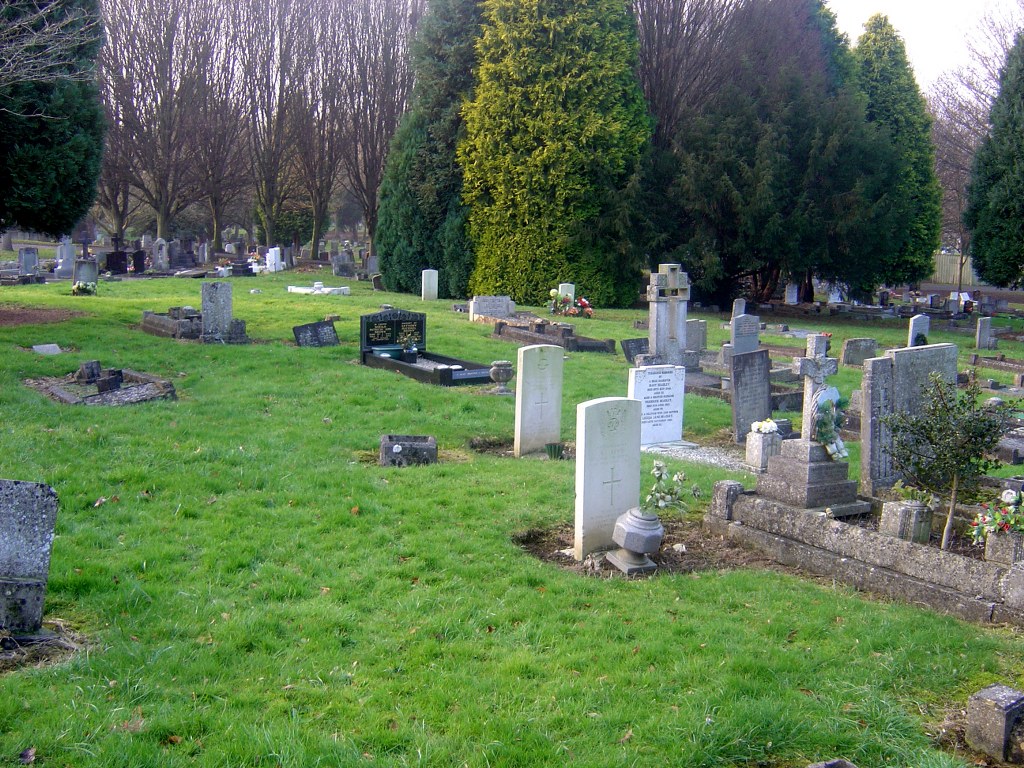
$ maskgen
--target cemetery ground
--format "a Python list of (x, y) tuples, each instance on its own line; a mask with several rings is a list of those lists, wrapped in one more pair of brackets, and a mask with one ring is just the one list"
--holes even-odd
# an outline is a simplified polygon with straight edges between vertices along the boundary
[[(101, 281), (97, 296), (71, 297), (68, 283), (10, 287), (0, 290), (0, 307), (75, 311), (59, 323), (0, 324), (1, 476), (51, 484), (61, 498), (44, 615), (73, 633), (81, 648), (55, 663), (20, 668), (0, 676), (0, 764), (16, 764), (27, 749), (41, 765), (101, 766), (412, 765), (761, 766), (792, 768), (842, 755), (859, 767), (976, 765), (955, 734), (968, 696), (989, 682), (1024, 685), (1024, 638), (1013, 628), (977, 626), (912, 606), (877, 600), (827, 581), (728, 561), (645, 579), (593, 578), (534, 557), (519, 544), (527, 531), (550, 531), (573, 519), (573, 462), (508, 458), (469, 448), (473, 437), (512, 438), (514, 402), (477, 387), (440, 388), (358, 364), (358, 317), (384, 304), (427, 313), (430, 349), (476, 362), (515, 358), (515, 349), (443, 302), (375, 291), (351, 281), (352, 296), (296, 296), (285, 291), (297, 274), (234, 279), (234, 317), (245, 318), (252, 345), (214, 345), (157, 338), (138, 331), (142, 311), (200, 303), (200, 280)], [(21, 384), (24, 379), (64, 375), (91, 359), (173, 379), (179, 399), (118, 408), (59, 405)], [(626, 392), (627, 363), (619, 354), (570, 353), (565, 363), (562, 436), (572, 441), (577, 402)], [(399, 469), (376, 466), (381, 434), (435, 435), (440, 463)], [(687, 395), (684, 439), (714, 443), (731, 422), (727, 403)], [(885, 347), (905, 342), (906, 321), (857, 324), (809, 318), (790, 325), (833, 332), (833, 351), (845, 337), (873, 336)], [(699, 518), (719, 478), (753, 483), (753, 476), (669, 459), (703, 490), (686, 517)], [(642, 310), (598, 310), (598, 319), (578, 321), (588, 337), (630, 338)], [(291, 328), (337, 313), (340, 347), (297, 348)], [(956, 341), (965, 362), (973, 337), (933, 329), (930, 341)], [(725, 341), (721, 315), (689, 314), (707, 319), (710, 347)], [(859, 384), (859, 370), (843, 366), (835, 379), (844, 395)], [(32, 345), (59, 343), (61, 355), (35, 355)], [(999, 342), (1007, 357), (1024, 357), (1024, 344)]]

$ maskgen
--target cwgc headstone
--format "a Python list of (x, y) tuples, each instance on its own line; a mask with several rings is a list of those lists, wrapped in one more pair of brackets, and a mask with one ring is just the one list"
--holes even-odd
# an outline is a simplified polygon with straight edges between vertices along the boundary
[(770, 363), (770, 354), (768, 350), (756, 350), (739, 354), (734, 354), (731, 359), (731, 373), (733, 437), (736, 443), (744, 443), (750, 431), (751, 424), (757, 421), (763, 421), (771, 416)]
[(997, 347), (996, 338), (992, 330), (992, 317), (979, 317), (977, 320), (975, 345), (977, 349), (984, 350), (994, 349)]
[(575, 299), (575, 284), (571, 283), (559, 283), (558, 290), (559, 296), (568, 296), (570, 299), (570, 305)]
[(669, 365), (634, 368), (629, 370), (628, 397), (641, 401), (641, 445), (647, 445), (678, 441), (682, 438), (684, 418), (685, 367)]
[(760, 318), (753, 315), (742, 314), (733, 316), (730, 331), (730, 338), (733, 356), (755, 351), (760, 347)]
[(707, 347), (707, 322), (703, 320), (693, 319), (686, 320), (686, 350), (692, 351), (703, 352)]
[(546, 444), (561, 442), (561, 424), (564, 348), (554, 345), (529, 345), (518, 349), (515, 410), (514, 455), (518, 457), (543, 450)]
[(683, 365), (687, 343), (687, 305), (690, 295), (690, 286), (687, 273), (683, 272), (680, 264), (660, 264), (658, 272), (651, 274), (647, 294), (649, 309), (649, 354), (665, 364), (674, 365)]
[(639, 338), (637, 339), (625, 339), (621, 340), (620, 344), (627, 361), (631, 364), (635, 364), (636, 360), (639, 355), (649, 355), (649, 339), (645, 338)]
[(283, 271), (284, 267), (280, 247), (274, 247), (268, 249), (266, 256), (266, 262), (267, 272), (274, 273), (281, 271)]
[(788, 305), (794, 305), (799, 304), (799, 292), (800, 286), (795, 283), (787, 283), (785, 287), (785, 295), (784, 302)]
[(56, 492), (49, 486), (37, 483), (8, 480), (0, 480), (0, 629), (14, 634), (35, 633), (41, 628), (45, 593), (48, 575), (58, 504)]
[(38, 249), (34, 247), (21, 247), (18, 251), (18, 266), (20, 275), (33, 275), (37, 273), (39, 264)]
[(882, 422), (882, 417), (893, 412), (912, 414), (920, 413), (925, 394), (930, 387), (929, 375), (934, 371), (948, 381), (956, 381), (958, 352), (955, 344), (935, 344), (886, 351), (884, 356), (865, 360), (862, 383), (861, 442), (861, 490), (865, 495), (876, 496), (882, 490), (892, 487), (900, 478), (892, 464), (889, 450), (892, 443), (891, 433)]
[(424, 269), (421, 274), (421, 300), (426, 301), (433, 301), (438, 299), (438, 271), (433, 269)]
[(232, 284), (224, 282), (210, 282), (202, 284), (202, 302), (201, 306), (202, 316), (202, 341), (207, 342), (227, 341), (233, 317), (232, 294)]
[(579, 561), (593, 552), (615, 546), (612, 537), (616, 519), (639, 503), (640, 480), (641, 402), (632, 399), (609, 397), (584, 402), (577, 406), (575, 489), (575, 523), (574, 556)]
[(297, 346), (303, 347), (314, 347), (335, 346), (339, 345), (339, 339), (333, 322), (322, 321), (293, 327), (293, 332)]
[(516, 305), (508, 295), (484, 295), (482, 296), (474, 296), (469, 303), (469, 309), (470, 320), (474, 321), (479, 317), (503, 318), (514, 317), (516, 312)]
[(907, 347), (921, 346), (928, 341), (921, 343), (919, 341), (919, 337), (923, 337), (926, 341), (930, 331), (930, 319), (928, 315), (919, 314), (910, 318), (908, 333)]
[(840, 363), (845, 365), (858, 366), (862, 366), (864, 361), (877, 355), (877, 341), (872, 338), (852, 338), (844, 341), (841, 348)]

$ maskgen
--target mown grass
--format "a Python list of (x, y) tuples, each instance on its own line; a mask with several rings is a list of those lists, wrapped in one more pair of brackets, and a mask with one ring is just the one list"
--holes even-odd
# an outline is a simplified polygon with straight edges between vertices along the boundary
[[(1, 476), (49, 482), (61, 498), (46, 615), (63, 618), (91, 639), (87, 650), (61, 664), (0, 677), (0, 765), (32, 745), (41, 764), (84, 766), (542, 765), (633, 766), (797, 766), (842, 754), (861, 767), (964, 765), (928, 737), (948, 707), (962, 707), (969, 692), (997, 680), (1020, 686), (1024, 644), (1014, 631), (977, 627), (913, 607), (872, 601), (840, 586), (758, 571), (726, 571), (634, 581), (585, 578), (533, 559), (513, 544), (516, 532), (570, 521), (573, 507), (573, 463), (505, 459), (468, 450), (472, 436), (512, 437), (513, 402), (473, 388), (438, 389), (357, 365), (358, 316), (385, 302), (428, 313), (429, 348), (479, 362), (515, 357), (515, 349), (440, 302), (373, 292), (355, 282), (350, 298), (286, 295), (286, 284), (309, 284), (311, 275), (234, 280), (235, 310), (258, 343), (243, 348), (183, 343), (146, 336), (137, 329), (142, 310), (201, 303), (199, 281), (161, 280), (101, 284), (97, 297), (70, 297), (67, 284), (4, 288), (0, 301), (89, 311), (62, 324), (0, 328)], [(59, 406), (21, 385), (23, 378), (63, 374), (92, 359), (174, 378), (180, 399), (119, 409)], [(572, 353), (566, 361), (563, 436), (574, 438), (576, 402), (627, 391), (623, 357)], [(445, 460), (437, 465), (397, 470), (377, 467), (373, 458), (382, 433), (435, 434)], [(730, 425), (728, 405), (687, 396), (686, 436), (705, 440)], [(290, 344), (292, 325), (339, 313), (340, 348), (299, 349)], [(632, 338), (639, 311), (603, 311), (581, 331), (595, 337)], [(852, 336), (905, 334), (905, 323), (861, 328), (808, 321), (793, 324)], [(751, 477), (676, 462), (706, 493), (716, 479)], [(42, 358), (26, 348), (46, 341), (73, 348), (70, 354)], [(842, 370), (840, 388), (855, 386), (856, 371)], [(721, 318), (707, 316), (713, 341)]]

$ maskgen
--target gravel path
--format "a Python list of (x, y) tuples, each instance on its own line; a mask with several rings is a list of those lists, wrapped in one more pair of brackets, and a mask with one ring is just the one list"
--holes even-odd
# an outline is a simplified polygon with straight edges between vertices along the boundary
[(668, 443), (645, 446), (643, 450), (647, 452), (670, 456), (681, 460), (717, 466), (736, 471), (749, 471), (744, 462), (744, 458), (739, 449), (726, 449), (708, 446), (702, 446), (681, 441), (677, 443)]

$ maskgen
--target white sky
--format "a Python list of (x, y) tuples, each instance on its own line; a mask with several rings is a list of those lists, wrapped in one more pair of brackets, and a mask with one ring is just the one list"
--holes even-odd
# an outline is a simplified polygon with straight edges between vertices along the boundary
[(910, 61), (922, 92), (926, 92), (941, 73), (970, 62), (964, 45), (966, 37), (971, 34), (984, 14), (992, 10), (1000, 12), (1017, 7), (1017, 0), (826, 0), (826, 4), (836, 15), (840, 30), (846, 33), (854, 45), (863, 31), (863, 23), (876, 12), (884, 14), (904, 39)]

